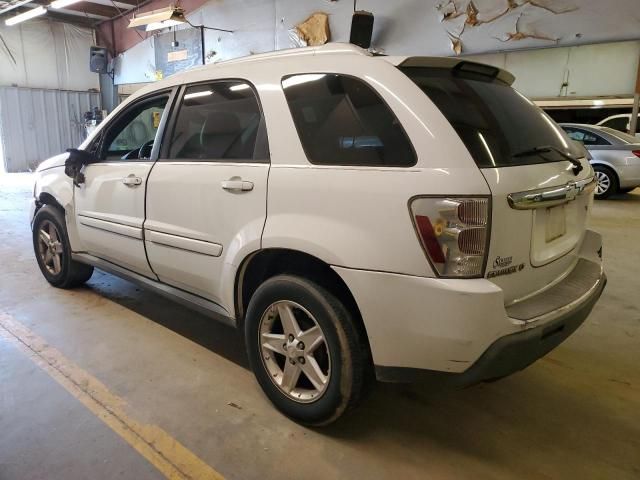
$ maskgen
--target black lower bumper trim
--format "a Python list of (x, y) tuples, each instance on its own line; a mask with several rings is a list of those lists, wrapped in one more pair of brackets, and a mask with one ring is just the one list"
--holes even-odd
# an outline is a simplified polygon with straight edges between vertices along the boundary
[(606, 283), (606, 276), (603, 276), (597, 291), (586, 301), (575, 309), (556, 319), (541, 326), (505, 336), (495, 341), (472, 366), (462, 373), (454, 373), (412, 368), (380, 366), (374, 367), (378, 381), (391, 382), (411, 383), (422, 382), (433, 383), (444, 386), (463, 387), (500, 378), (509, 375), (525, 368), (555, 348), (573, 333), (585, 320), (602, 293)]

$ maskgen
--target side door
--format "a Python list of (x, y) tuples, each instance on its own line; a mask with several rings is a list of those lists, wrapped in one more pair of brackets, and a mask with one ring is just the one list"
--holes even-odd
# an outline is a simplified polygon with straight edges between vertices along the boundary
[(259, 248), (266, 215), (267, 185), (269, 158), (265, 124), (257, 96), (252, 85), (242, 80), (225, 80), (185, 86), (164, 137), (160, 156), (149, 177), (147, 195), (147, 216), (144, 226), (146, 250), (151, 266), (161, 281), (203, 297), (225, 306), (223, 301), (225, 288), (243, 254)]
[(144, 254), (143, 227), (145, 208), (145, 193), (148, 176), (158, 152), (162, 127), (167, 117), (171, 91), (167, 91), (135, 101), (106, 126), (93, 148), (99, 160), (84, 167), (85, 182), (75, 189), (74, 195), (76, 219), (79, 236), (85, 251), (93, 255), (149, 277), (155, 277)]

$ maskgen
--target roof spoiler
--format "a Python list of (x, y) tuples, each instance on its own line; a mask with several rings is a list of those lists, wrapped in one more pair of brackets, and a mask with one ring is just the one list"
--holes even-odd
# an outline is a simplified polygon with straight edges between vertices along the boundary
[(461, 74), (469, 73), (468, 74), (484, 76), (492, 79), (496, 79), (508, 85), (512, 85), (515, 80), (515, 76), (508, 71), (492, 66), (484, 64), (456, 58), (444, 57), (408, 57), (397, 66), (402, 67), (421, 67), (450, 69)]

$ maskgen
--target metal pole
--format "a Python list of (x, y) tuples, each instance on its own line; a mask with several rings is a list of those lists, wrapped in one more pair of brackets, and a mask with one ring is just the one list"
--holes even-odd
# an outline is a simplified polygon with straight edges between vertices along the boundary
[(634, 99), (629, 129), (629, 135), (635, 135), (637, 131), (638, 125), (638, 118), (640, 103), (640, 59), (639, 59), (637, 75), (637, 79), (635, 88)]
[(637, 131), (638, 123), (638, 117), (640, 108), (640, 93), (635, 93), (630, 123), (629, 134), (631, 135), (635, 135)]
[(205, 48), (205, 43), (204, 26), (200, 26), (201, 45), (202, 51), (202, 65), (206, 65)]

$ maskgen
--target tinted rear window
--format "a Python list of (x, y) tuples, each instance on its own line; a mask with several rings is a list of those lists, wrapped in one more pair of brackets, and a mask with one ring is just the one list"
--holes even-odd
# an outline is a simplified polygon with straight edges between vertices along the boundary
[(399, 67), (403, 72), (426, 93), (444, 115), (459, 135), (479, 167), (503, 167), (566, 160), (556, 152), (551, 152), (517, 157), (513, 155), (541, 146), (552, 146), (576, 157), (584, 156), (582, 150), (569, 139), (559, 126), (540, 109), (510, 86), (496, 79), (479, 75), (469, 76), (451, 69), (416, 67)]

